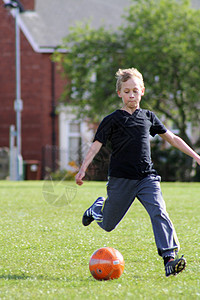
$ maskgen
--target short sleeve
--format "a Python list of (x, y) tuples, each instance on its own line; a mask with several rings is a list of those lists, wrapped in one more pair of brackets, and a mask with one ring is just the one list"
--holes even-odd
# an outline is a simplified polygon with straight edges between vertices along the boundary
[(151, 120), (152, 124), (150, 128), (150, 135), (154, 137), (157, 134), (162, 134), (166, 133), (167, 129), (166, 128), (156, 115), (152, 112), (151, 113)]
[(95, 135), (93, 142), (97, 140), (105, 146), (111, 134), (112, 128), (112, 118), (109, 117), (111, 116), (108, 116), (104, 118), (100, 124)]

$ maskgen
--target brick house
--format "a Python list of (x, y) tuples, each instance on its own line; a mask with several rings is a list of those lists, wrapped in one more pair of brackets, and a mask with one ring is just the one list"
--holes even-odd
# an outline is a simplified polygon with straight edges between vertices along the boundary
[[(57, 156), (57, 147), (65, 150), (61, 154), (62, 165), (66, 166), (71, 159), (70, 155), (74, 153), (80, 139), (84, 138), (86, 130), (84, 123), (73, 123), (70, 119), (69, 113), (61, 112), (59, 116), (55, 113), (56, 104), (66, 82), (60, 76), (51, 60), (51, 55), (56, 47), (61, 44), (62, 38), (66, 36), (70, 26), (75, 25), (76, 21), (91, 19), (93, 27), (97, 27), (103, 24), (107, 26), (119, 26), (120, 17), (123, 11), (122, 5), (120, 0), (114, 0), (107, 3), (94, 0), (79, 0), (75, 1), (67, 0), (19, 0), (25, 10), (20, 13), (19, 20), (21, 47), (21, 97), (23, 102), (22, 119), (22, 156), (25, 161), (34, 160), (39, 162), (43, 171), (38, 178), (44, 177), (46, 165), (54, 169)], [(2, 0), (0, 8), (0, 41), (1, 45), (0, 62), (0, 147), (9, 147), (9, 129), (11, 124), (15, 124), (16, 114), (14, 110), (15, 90), (15, 26), (14, 9), (10, 12), (4, 8), (4, 4), (8, 1)], [(127, 6), (130, 0), (123, 1), (123, 7)], [(112, 9), (114, 17), (110, 18), (110, 9)]]

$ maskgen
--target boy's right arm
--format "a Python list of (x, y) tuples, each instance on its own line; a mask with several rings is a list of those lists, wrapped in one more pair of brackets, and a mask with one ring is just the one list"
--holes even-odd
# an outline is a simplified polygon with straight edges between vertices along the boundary
[(98, 153), (102, 146), (102, 145), (103, 144), (96, 140), (97, 141), (93, 142), (88, 151), (80, 169), (75, 178), (76, 182), (78, 185), (82, 185), (83, 184), (83, 180), (82, 180), (85, 176), (85, 172), (87, 168), (92, 161), (96, 154)]

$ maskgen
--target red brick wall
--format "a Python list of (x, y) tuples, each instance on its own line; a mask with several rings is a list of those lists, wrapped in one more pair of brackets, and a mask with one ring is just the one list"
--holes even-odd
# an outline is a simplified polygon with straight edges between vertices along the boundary
[(25, 10), (34, 10), (34, 6), (35, 0), (20, 0), (20, 1), (24, 7)]
[[(42, 160), (42, 148), (46, 145), (52, 145), (52, 119), (50, 115), (52, 110), (51, 77), (51, 65), (50, 54), (35, 53), (22, 32), (21, 34), (21, 97), (23, 101), (22, 122), (22, 155), (24, 160)], [(16, 122), (15, 118), (16, 114), (14, 110), (13, 105), (15, 98), (15, 41), (14, 20), (12, 16), (8, 13), (4, 7), (0, 6), (0, 45), (1, 49), (0, 54), (0, 147), (9, 147), (9, 127)], [(56, 71), (56, 91), (56, 102), (62, 90), (63, 86), (63, 80), (61, 80), (59, 75)], [(34, 1), (26, 0), (21, 1), (26, 9), (33, 9)], [(58, 119), (56, 116), (56, 144), (58, 144)]]
[(15, 37), (14, 26), (15, 26), (14, 21), (11, 15), (7, 11), (1, 4), (0, 9), (0, 49), (1, 47), (0, 55), (0, 147), (4, 146), (8, 146), (9, 140), (9, 125), (15, 123), (15, 115), (13, 107), (13, 103), (15, 98), (15, 48), (14, 41)]

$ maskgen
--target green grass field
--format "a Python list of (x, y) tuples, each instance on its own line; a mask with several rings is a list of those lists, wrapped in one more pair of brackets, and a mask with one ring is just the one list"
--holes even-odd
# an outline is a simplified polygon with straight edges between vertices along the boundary
[[(187, 268), (184, 272), (175, 277), (165, 278), (163, 260), (157, 254), (150, 222), (148, 215), (139, 202), (136, 200), (123, 220), (113, 232), (108, 233), (103, 231), (94, 223), (87, 227), (82, 226), (81, 221), (84, 210), (100, 195), (106, 196), (105, 182), (87, 182), (81, 187), (76, 187), (73, 182), (64, 182), (68, 191), (71, 184), (74, 190), (75, 198), (70, 202), (60, 208), (46, 202), (43, 195), (43, 182), (16, 182), (0, 181), (1, 208), (0, 229), (0, 299), (149, 299), (200, 299), (200, 183), (162, 183), (162, 189), (168, 211), (176, 229), (181, 246), (180, 254), (185, 254), (188, 263)], [(88, 264), (90, 257), (95, 250), (104, 246), (109, 246), (118, 249), (123, 255), (125, 262), (125, 270), (120, 279), (111, 281), (97, 281), (90, 275)], [(56, 186), (56, 194), (62, 193), (63, 186)]]

